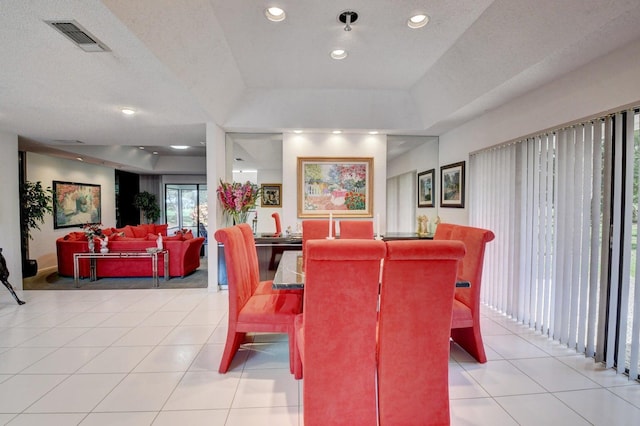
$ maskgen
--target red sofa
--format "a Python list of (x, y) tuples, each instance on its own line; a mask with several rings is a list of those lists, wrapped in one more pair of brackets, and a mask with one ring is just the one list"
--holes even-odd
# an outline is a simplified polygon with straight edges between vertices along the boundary
[[(111, 228), (102, 231), (109, 237), (108, 247), (110, 252), (127, 251), (144, 251), (148, 248), (156, 247), (158, 233), (163, 234), (163, 247), (169, 251), (169, 277), (183, 277), (195, 271), (200, 265), (200, 251), (205, 239), (201, 237), (193, 237), (190, 233), (166, 236), (166, 225), (151, 225), (130, 226), (120, 229)], [(149, 258), (131, 259), (110, 258), (98, 260), (97, 265), (97, 277), (152, 277), (152, 265)], [(72, 232), (56, 240), (58, 271), (58, 275), (73, 277), (73, 253), (88, 251), (88, 241), (83, 232)], [(79, 264), (79, 277), (89, 277), (89, 259), (80, 259)], [(158, 274), (163, 277), (164, 265), (163, 256), (159, 256), (158, 263)], [(96, 251), (100, 250), (100, 243), (97, 238), (95, 242)]]

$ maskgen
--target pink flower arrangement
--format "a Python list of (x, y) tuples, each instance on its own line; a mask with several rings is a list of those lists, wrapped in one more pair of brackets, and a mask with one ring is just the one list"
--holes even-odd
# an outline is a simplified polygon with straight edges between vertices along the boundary
[(222, 206), (223, 212), (233, 218), (235, 223), (245, 222), (248, 211), (255, 208), (260, 195), (260, 190), (257, 185), (248, 181), (243, 184), (237, 182), (229, 183), (220, 181), (220, 184), (217, 189), (217, 194)]

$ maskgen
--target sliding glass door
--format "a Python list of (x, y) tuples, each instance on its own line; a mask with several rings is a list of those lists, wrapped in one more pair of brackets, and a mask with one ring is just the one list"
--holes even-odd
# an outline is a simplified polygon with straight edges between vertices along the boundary
[(165, 187), (165, 216), (167, 220), (168, 228), (168, 234), (171, 235), (180, 230), (191, 230), (194, 236), (202, 236), (206, 237), (206, 230), (208, 217), (207, 212), (207, 189), (206, 185), (198, 184), (167, 184)]

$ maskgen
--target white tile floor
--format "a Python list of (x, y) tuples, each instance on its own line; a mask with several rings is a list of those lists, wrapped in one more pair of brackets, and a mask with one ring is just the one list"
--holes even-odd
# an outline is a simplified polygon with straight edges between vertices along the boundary
[[(0, 424), (21, 425), (228, 425), (302, 425), (301, 384), (289, 374), (286, 336), (259, 335), (237, 355), (229, 373), (221, 376), (217, 371), (226, 331), (227, 293), (209, 293), (206, 289), (28, 291), (19, 293), (28, 304), (18, 307), (5, 291), (0, 294)], [(450, 366), (451, 421), (453, 425), (640, 425), (640, 385), (598, 365), (486, 308), (483, 327), (489, 361), (482, 366), (453, 344)]]

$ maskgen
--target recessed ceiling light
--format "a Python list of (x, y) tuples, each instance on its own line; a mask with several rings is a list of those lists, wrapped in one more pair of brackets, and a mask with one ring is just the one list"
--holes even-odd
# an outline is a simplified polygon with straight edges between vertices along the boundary
[(279, 22), (284, 20), (286, 16), (286, 14), (284, 10), (278, 7), (270, 7), (266, 9), (265, 10), (265, 15), (267, 19), (273, 22)]
[(179, 145), (170, 145), (171, 148), (178, 150), (184, 150), (189, 148), (189, 146)]
[(343, 132), (340, 130), (335, 130), (331, 133), (336, 134), (340, 134)]
[(133, 115), (135, 114), (135, 110), (128, 108), (124, 108), (120, 111), (124, 114), (127, 115)]
[(76, 160), (81, 161), (81, 162), (84, 161), (82, 157), (76, 157)]
[(141, 150), (144, 150), (146, 148), (143, 146), (139, 146), (140, 151)]
[(425, 14), (417, 14), (415, 15), (410, 17), (407, 22), (408, 27), (414, 29), (420, 28), (425, 26), (429, 21), (429, 17)]
[(300, 134), (304, 131), (300, 130), (294, 130), (293, 133), (298, 134)]
[(152, 154), (154, 155), (158, 155), (158, 152), (157, 151), (153, 151)]
[(372, 135), (376, 135), (380, 133), (377, 131), (370, 131), (369, 134)]
[(330, 55), (333, 59), (340, 60), (345, 58), (349, 55), (348, 54), (344, 49), (334, 49), (330, 54)]

